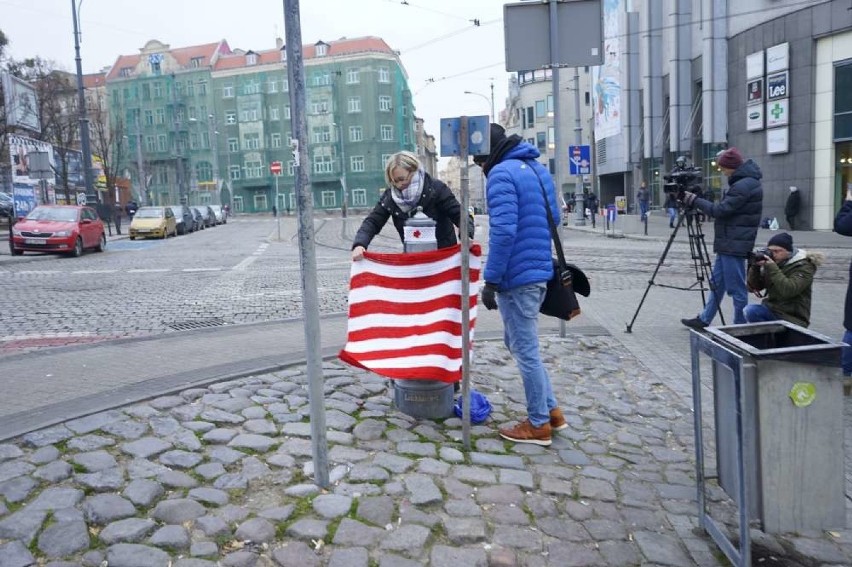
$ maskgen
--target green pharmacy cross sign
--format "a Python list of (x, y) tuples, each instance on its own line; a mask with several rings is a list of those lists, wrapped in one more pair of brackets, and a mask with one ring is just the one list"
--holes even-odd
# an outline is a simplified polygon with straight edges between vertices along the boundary
[(776, 102), (770, 111), (770, 115), (771, 113), (777, 121), (783, 113), (784, 111), (780, 104)]

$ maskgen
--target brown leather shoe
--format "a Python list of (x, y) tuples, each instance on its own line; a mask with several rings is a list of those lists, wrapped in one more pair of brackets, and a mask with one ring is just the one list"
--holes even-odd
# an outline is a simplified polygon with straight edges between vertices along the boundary
[(542, 446), (550, 446), (552, 442), (551, 438), (552, 432), (550, 424), (546, 423), (539, 427), (534, 427), (527, 419), (513, 427), (509, 428), (502, 428), (498, 429), (500, 436), (513, 442), (534, 444)]
[(568, 425), (560, 408), (556, 407), (550, 410), (550, 426), (553, 431), (557, 431), (562, 430), (568, 427)]

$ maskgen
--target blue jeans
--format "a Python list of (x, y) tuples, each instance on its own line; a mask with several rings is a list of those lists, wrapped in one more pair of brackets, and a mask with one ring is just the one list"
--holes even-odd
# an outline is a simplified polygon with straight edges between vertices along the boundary
[(726, 293), (732, 297), (734, 306), (734, 324), (742, 324), (746, 322), (743, 312), (748, 303), (748, 298), (745, 275), (745, 258), (722, 254), (718, 254), (712, 269), (711, 280), (711, 286), (714, 290), (709, 293), (708, 300), (703, 311), (699, 317), (703, 321), (708, 324), (712, 322), (719, 308), (721, 301)]
[(528, 417), (533, 426), (538, 427), (549, 422), (551, 409), (557, 406), (550, 379), (540, 357), (537, 324), (539, 309), (545, 295), (546, 287), (544, 283), (527, 285), (497, 293), (498, 308), (504, 325), (504, 342), (517, 363), (523, 382), (527, 404)]
[(668, 208), (667, 211), (669, 216), (670, 226), (673, 226), (677, 219), (677, 209), (675, 208)]
[(646, 218), (648, 213), (649, 207), (649, 203), (645, 202), (640, 202), (640, 220), (644, 221)]
[[(842, 352), (842, 368), (844, 376), (852, 376), (852, 346), (848, 347), (843, 347)], [(845, 330), (842, 341), (847, 344), (852, 345), (852, 330)]]
[(750, 323), (770, 321), (774, 321), (780, 319), (772, 310), (762, 304), (749, 304), (744, 308), (743, 312), (746, 322)]

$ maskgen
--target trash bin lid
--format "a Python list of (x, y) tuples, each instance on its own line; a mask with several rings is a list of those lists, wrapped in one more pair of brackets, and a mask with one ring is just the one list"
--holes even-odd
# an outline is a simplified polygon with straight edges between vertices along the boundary
[(840, 354), (845, 343), (786, 321), (775, 321), (716, 327), (708, 327), (704, 330), (716, 341), (756, 358), (775, 359), (826, 366), (840, 366)]

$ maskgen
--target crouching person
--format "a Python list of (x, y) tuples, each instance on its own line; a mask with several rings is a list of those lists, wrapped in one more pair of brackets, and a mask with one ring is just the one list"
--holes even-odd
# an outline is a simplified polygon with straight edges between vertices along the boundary
[(744, 310), (744, 315), (748, 323), (782, 319), (803, 327), (808, 327), (810, 321), (812, 286), (815, 273), (825, 258), (821, 253), (794, 248), (792, 237), (787, 233), (781, 233), (772, 237), (768, 242), (766, 249), (758, 253), (750, 260), (747, 275), (748, 288), (754, 292), (765, 291), (765, 297), (761, 304), (750, 304)]

